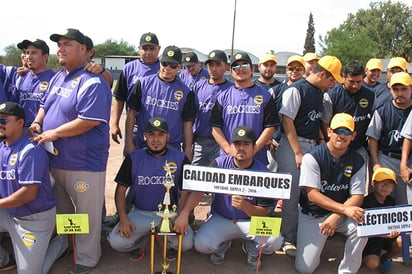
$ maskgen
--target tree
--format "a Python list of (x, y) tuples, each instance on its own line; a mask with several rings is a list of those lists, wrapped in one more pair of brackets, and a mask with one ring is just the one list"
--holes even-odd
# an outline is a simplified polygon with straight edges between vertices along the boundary
[(8, 66), (20, 66), (22, 65), (21, 60), (21, 53), (22, 53), (21, 49), (17, 48), (18, 47), (14, 44), (10, 44), (12, 45), (7, 46), (4, 50), (6, 54), (2, 58), (2, 63)]
[(110, 55), (119, 55), (134, 56), (138, 55), (138, 53), (135, 48), (135, 47), (130, 45), (122, 39), (120, 42), (114, 41), (110, 39), (107, 39), (104, 43), (96, 45), (95, 46), (95, 56), (98, 57), (102, 57)]
[(412, 8), (401, 2), (382, 1), (380, 2), (372, 2), (369, 9), (361, 9), (355, 14), (349, 14), (345, 22), (338, 27), (329, 31), (325, 37), (321, 38), (323, 51), (322, 54), (340, 53), (335, 55), (341, 59), (350, 60), (358, 59), (360, 61), (364, 61), (371, 57), (386, 58), (397, 56), (407, 58), (412, 56)]
[(307, 33), (306, 35), (304, 47), (303, 55), (309, 52), (311, 52), (315, 53), (316, 49), (315, 48), (315, 41), (314, 37), (315, 33), (315, 29), (314, 25), (313, 16), (311, 12), (310, 13), (308, 23)]

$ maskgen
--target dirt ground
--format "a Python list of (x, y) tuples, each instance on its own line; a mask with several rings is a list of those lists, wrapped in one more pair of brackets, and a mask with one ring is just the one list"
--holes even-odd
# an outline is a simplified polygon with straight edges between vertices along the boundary
[[(201, 254), (193, 250), (188, 251), (183, 253), (182, 257), (181, 270), (182, 274), (207, 274), (211, 273), (220, 274), (232, 274), (254, 273), (246, 267), (246, 255), (241, 252), (241, 241), (238, 240), (233, 242), (232, 246), (226, 255), (224, 264), (218, 265), (211, 265), (208, 261), (209, 256)], [(121, 253), (114, 251), (106, 240), (102, 245), (103, 254), (100, 262), (97, 267), (90, 272), (91, 274), (128, 273), (137, 273), (141, 274), (150, 273), (150, 249), (148, 244), (145, 250), (145, 258), (138, 262), (130, 261), (128, 253)], [(106, 200), (107, 216), (111, 216), (115, 212), (114, 197), (115, 184), (113, 180), (122, 161), (122, 145), (111, 142), (109, 158), (107, 169), (106, 190), (105, 196)], [(322, 274), (336, 273), (339, 262), (342, 257), (344, 241), (343, 237), (337, 235), (328, 241), (321, 258), (321, 264), (315, 273)], [(294, 259), (289, 257), (281, 252), (277, 252), (270, 256), (262, 256), (262, 262), (263, 268), (259, 273), (266, 274), (297, 273), (294, 267)], [(56, 262), (50, 272), (56, 274), (67, 273), (73, 266), (73, 256), (71, 255), (63, 258)], [(209, 209), (209, 202), (206, 197), (198, 206), (195, 210), (196, 222), (199, 225), (204, 220)], [(397, 258), (393, 264), (393, 273), (406, 274), (412, 273), (412, 270), (402, 265), (401, 258)], [(155, 271), (161, 271), (161, 254), (160, 247), (156, 242)], [(363, 266), (358, 273), (364, 274), (371, 273), (379, 273), (379, 271), (366, 270)], [(176, 272), (176, 265), (174, 261), (170, 265), (169, 271)], [(16, 269), (3, 273), (17, 273)], [(10, 244), (5, 243), (10, 249)]]

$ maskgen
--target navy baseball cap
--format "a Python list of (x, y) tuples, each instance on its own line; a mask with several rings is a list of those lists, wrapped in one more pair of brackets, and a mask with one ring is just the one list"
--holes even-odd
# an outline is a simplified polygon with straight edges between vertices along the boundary
[(0, 113), (2, 113), (15, 116), (21, 119), (25, 120), (25, 112), (23, 108), (18, 104), (14, 102), (5, 102), (0, 105)]
[(159, 46), (159, 42), (157, 37), (156, 34), (149, 32), (148, 33), (144, 33), (141, 37), (139, 46), (140, 45), (142, 47), (148, 45), (150, 45)]
[(250, 143), (255, 143), (256, 139), (255, 133), (254, 132), (252, 128), (245, 126), (239, 126), (235, 128), (232, 133), (232, 137), (231, 142), (233, 143), (237, 141), (242, 141)]
[(174, 46), (169, 46), (165, 48), (161, 56), (160, 61), (161, 62), (167, 62), (171, 63), (180, 64), (182, 59), (182, 55), (181, 51), (178, 47)]
[(167, 122), (164, 118), (157, 117), (159, 118), (153, 118), (148, 120), (145, 127), (145, 132), (150, 132), (158, 130), (163, 132), (165, 133), (169, 133), (169, 130)]
[(93, 42), (91, 38), (85, 35), (84, 38), (85, 36), (85, 44), (87, 49), (89, 50), (93, 48), (94, 48), (94, 46)]
[(252, 62), (250, 56), (245, 52), (236, 52), (231, 58), (231, 66), (238, 61), (245, 61), (252, 65)]
[(86, 45), (85, 37), (83, 33), (76, 29), (68, 28), (61, 34), (52, 34), (50, 37), (51, 40), (55, 42), (58, 42), (61, 37), (64, 37), (69, 39), (78, 41), (81, 44)]
[(47, 44), (44, 40), (38, 39), (35, 39), (31, 40), (24, 40), (16, 46), (20, 49), (27, 49), (28, 46), (31, 45), (39, 49), (40, 49), (45, 53), (49, 54), (49, 48)]
[(192, 66), (196, 64), (199, 60), (198, 61), (198, 56), (193, 52), (189, 52), (183, 56), (183, 61), (182, 59), (183, 65), (188, 66)]
[(225, 52), (221, 50), (214, 50), (209, 53), (208, 58), (205, 63), (206, 64), (211, 61), (222, 61), (226, 63), (227, 63), (227, 56)]

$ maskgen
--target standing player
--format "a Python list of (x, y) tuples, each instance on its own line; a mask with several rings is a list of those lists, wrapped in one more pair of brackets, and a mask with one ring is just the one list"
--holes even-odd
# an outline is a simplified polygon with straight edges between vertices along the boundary
[(305, 78), (311, 74), (313, 70), (320, 58), (314, 53), (310, 52), (307, 52), (303, 57), (304, 62), (305, 72), (303, 76)]
[(382, 62), (380, 59), (376, 58), (371, 58), (367, 63), (365, 67), (365, 76), (363, 80), (363, 86), (373, 91), (375, 95), (375, 101), (377, 97), (377, 96), (386, 90), (386, 88), (385, 84), (379, 82), (379, 78), (381, 77), (381, 73), (383, 68)]
[(198, 57), (195, 52), (190, 52), (182, 56), (183, 57), (182, 62), (185, 69), (179, 75), (179, 77), (186, 86), (191, 90), (193, 90), (193, 88), (196, 83), (197, 82), (201, 80), (209, 79), (209, 74), (207, 70), (201, 67), (200, 60), (199, 62)]
[(277, 59), (275, 55), (269, 53), (265, 53), (260, 57), (259, 61), (258, 68), (260, 75), (260, 77), (254, 81), (254, 84), (267, 90), (276, 86), (282, 83), (275, 78), (274, 78), (277, 68)]
[(401, 132), (402, 137), (404, 138), (402, 147), (402, 151), (400, 167), (401, 176), (404, 183), (407, 183), (407, 188), (406, 193), (408, 204), (412, 204), (412, 111), (408, 117)]
[(219, 146), (213, 138), (211, 126), (208, 124), (217, 96), (226, 91), (230, 87), (234, 85), (223, 77), (228, 68), (226, 53), (220, 50), (214, 50), (209, 53), (206, 63), (210, 76), (209, 80), (200, 81), (195, 85), (193, 89), (196, 111), (196, 116), (193, 127), (194, 141), (193, 156), (192, 165), (199, 165), (208, 166), (215, 158), (219, 156)]
[(252, 62), (248, 54), (244, 52), (238, 52), (231, 57), (231, 74), (236, 84), (231, 87), (225, 92), (218, 96), (209, 122), (212, 127), (212, 135), (221, 148), (221, 155), (232, 154), (231, 146), (228, 140), (231, 140), (233, 129), (240, 125), (252, 127), (257, 137), (255, 154), (257, 159), (266, 164), (268, 164), (266, 148), (266, 144), (274, 132), (274, 128), (278, 123), (278, 117), (275, 113), (275, 108), (274, 101), (267, 90), (253, 84), (252, 80), (253, 68)]
[(315, 147), (303, 156), (299, 185), (302, 189), (300, 199), (301, 211), (299, 215), (297, 243), (297, 250), (295, 266), (299, 273), (313, 273), (319, 265), (320, 256), (328, 238), (338, 232), (346, 236), (344, 256), (339, 265), (338, 273), (357, 273), (362, 261), (362, 252), (368, 238), (357, 236), (357, 223), (363, 223), (364, 209), (361, 208), (365, 191), (365, 172), (364, 159), (353, 149), (349, 148), (350, 143), (356, 136), (354, 120), (351, 115), (344, 113), (338, 113), (333, 118), (327, 132), (329, 139), (327, 143)]
[[(0, 158), (2, 165), (0, 184), (0, 231), (9, 233), (17, 262), (17, 271), (21, 274), (41, 273), (41, 268), (50, 238), (55, 226), (56, 200), (52, 193), (49, 172), (49, 160), (43, 148), (32, 143), (24, 132), (25, 112), (21, 106), (15, 103), (9, 102), (0, 105), (0, 138), (4, 141), (0, 142)], [(0, 246), (0, 271), (5, 271), (14, 268), (16, 264), (7, 251)]]
[(295, 256), (296, 250), (296, 236), (298, 217), (298, 206), (300, 190), (298, 185), (303, 154), (313, 147), (320, 139), (320, 120), (322, 109), (322, 101), (323, 91), (327, 90), (335, 85), (335, 80), (342, 83), (343, 79), (340, 75), (341, 63), (335, 56), (324, 56), (319, 60), (318, 64), (307, 78), (299, 80), (286, 89), (282, 96), (282, 101), (281, 108), (279, 112), (282, 116), (282, 137), (278, 148), (275, 154), (275, 159), (279, 165), (278, 172), (292, 173), (292, 182), (290, 200), (284, 200), (282, 211), (282, 236), (286, 239), (282, 249), (290, 256)]

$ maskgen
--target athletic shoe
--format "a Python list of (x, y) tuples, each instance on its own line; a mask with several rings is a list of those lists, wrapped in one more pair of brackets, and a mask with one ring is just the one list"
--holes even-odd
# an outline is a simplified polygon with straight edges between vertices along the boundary
[(211, 264), (218, 265), (223, 263), (224, 261), (225, 256), (225, 252), (229, 249), (232, 243), (232, 241), (228, 241), (227, 246), (227, 248), (221, 253), (214, 253), (210, 255), (209, 261)]
[(284, 242), (282, 249), (285, 254), (291, 257), (295, 257), (296, 255), (296, 246), (292, 243), (288, 242)]
[(94, 268), (92, 267), (86, 266), (78, 264), (76, 264), (74, 269), (70, 271), (70, 274), (87, 274)]
[(250, 270), (255, 271), (258, 269), (261, 270), (262, 268), (262, 264), (259, 260), (258, 256), (255, 256), (249, 253), (246, 246), (246, 242), (244, 241), (242, 244), (242, 249), (243, 253), (247, 255), (247, 265)]
[(167, 248), (166, 255), (166, 260), (171, 262), (176, 260), (177, 258), (177, 250), (172, 248), (168, 249)]
[(17, 268), (16, 267), (16, 263), (14, 259), (10, 256), (9, 262), (5, 265), (1, 267), (0, 268), (1, 273), (3, 271), (7, 271), (13, 269)]
[(390, 274), (392, 273), (391, 268), (392, 268), (392, 264), (390, 259), (384, 255), (382, 255), (380, 261), (380, 270), (381, 274)]
[(129, 260), (130, 258), (130, 260), (135, 262), (139, 261), (144, 258), (145, 253), (144, 252), (144, 248), (140, 248), (136, 249), (130, 252)]

